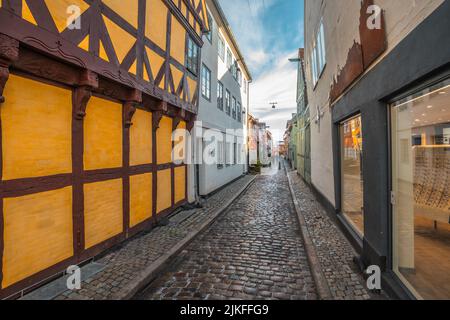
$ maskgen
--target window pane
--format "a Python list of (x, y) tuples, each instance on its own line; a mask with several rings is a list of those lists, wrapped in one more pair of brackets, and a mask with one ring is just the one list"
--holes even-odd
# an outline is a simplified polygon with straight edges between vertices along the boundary
[(211, 16), (209, 12), (207, 12), (207, 17), (210, 29), (210, 30), (206, 35), (206, 36), (210, 43), (211, 42), (212, 42), (213, 25), (213, 21)]
[(223, 38), (219, 35), (218, 47), (218, 51), (219, 57), (220, 57), (223, 62), (225, 58), (225, 46)]
[(196, 75), (197, 75), (198, 71), (198, 52), (199, 48), (197, 46), (189, 36), (186, 51), (187, 49), (186, 56), (186, 66), (189, 70), (190, 71)]
[(236, 118), (236, 99), (234, 96), (232, 99), (232, 116), (235, 120)]
[(393, 207), (393, 254), (394, 270), (418, 298), (431, 299), (450, 299), (450, 190), (449, 186), (450, 176), (450, 79), (438, 85), (421, 92), (391, 106), (392, 132), (392, 177), (395, 200)]
[(341, 169), (342, 191), (342, 212), (347, 219), (362, 236), (364, 233), (363, 192), (362, 154), (363, 148), (361, 116), (342, 122), (340, 129), (341, 145)]
[(226, 94), (226, 112), (229, 116), (230, 115), (231, 107), (231, 95), (229, 91), (227, 89)]
[(317, 44), (316, 48), (317, 56), (316, 55), (317, 63), (317, 77), (318, 79), (321, 73), (323, 64), (322, 57), (322, 44), (320, 40), (320, 30), (318, 34), (317, 33), (316, 44)]
[(242, 116), (242, 110), (241, 105), (239, 102), (237, 105), (237, 118), (239, 122), (241, 122)]
[(322, 69), (325, 67), (326, 61), (326, 53), (325, 38), (323, 22), (320, 27), (320, 36), (321, 50), (322, 60), (323, 64)]
[(211, 73), (209, 69), (204, 65), (202, 65), (201, 82), (201, 92), (203, 97), (209, 100), (211, 96)]
[(220, 110), (223, 110), (223, 86), (221, 82), (218, 82), (217, 97), (217, 105)]
[(313, 82), (314, 86), (317, 82), (317, 75), (316, 58), (316, 49), (317, 48), (313, 47), (311, 63), (312, 67), (312, 72)]
[(320, 57), (319, 44), (318, 42), (315, 48), (315, 56), (316, 62), (315, 60), (316, 66), (316, 81), (318, 81), (320, 77), (321, 72)]
[(232, 55), (232, 54), (230, 50), (231, 49), (227, 49), (227, 67), (231, 72), (232, 63), (233, 65), (232, 58), (233, 60)]

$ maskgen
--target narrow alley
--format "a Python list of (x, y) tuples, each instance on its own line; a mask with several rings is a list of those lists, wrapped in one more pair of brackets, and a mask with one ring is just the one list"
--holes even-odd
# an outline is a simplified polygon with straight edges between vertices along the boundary
[(289, 301), (296, 312), (305, 301), (450, 300), (450, 13), (450, 0), (375, 0), (343, 1), (321, 0), (0, 0), (0, 300), (95, 300), (145, 302), (147, 310), (168, 305), (166, 317), (193, 315), (182, 311), (192, 299), (198, 308), (250, 307), (243, 316), (274, 316)]
[[(228, 209), (215, 223), (184, 250), (171, 265), (169, 269), (134, 298), (139, 299), (156, 300), (209, 299), (240, 299), (251, 300), (256, 299), (307, 300), (318, 299), (315, 283), (312, 275), (289, 187), (285, 169), (277, 171), (272, 169), (267, 171), (268, 175), (261, 175), (255, 181)], [(360, 283), (361, 279), (351, 268), (352, 251), (344, 239), (335, 239), (337, 229), (334, 235), (330, 224), (327, 229), (334, 247), (328, 253), (340, 251), (343, 257), (321, 256), (330, 262), (334, 259), (350, 260), (338, 265), (343, 268), (344, 272), (334, 273), (332, 269), (337, 266), (330, 263), (327, 268), (319, 271), (326, 275), (332, 287), (333, 299), (366, 299), (371, 298)], [(313, 202), (314, 200), (305, 198), (308, 193), (301, 190), (302, 202)], [(327, 235), (322, 233), (319, 243), (327, 244)]]

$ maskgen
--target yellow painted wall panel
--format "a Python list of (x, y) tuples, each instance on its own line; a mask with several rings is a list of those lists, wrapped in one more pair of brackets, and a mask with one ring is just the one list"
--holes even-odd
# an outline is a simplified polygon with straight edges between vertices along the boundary
[[(175, 136), (174, 137), (174, 147), (173, 152), (174, 150), (173, 158), (172, 162), (180, 161), (184, 160), (185, 156), (186, 148), (186, 143), (187, 139), (186, 132), (177, 132)], [(179, 126), (178, 124), (177, 130), (187, 129), (186, 128), (186, 122), (184, 121), (180, 121)], [(176, 163), (179, 164), (181, 163)]]
[(72, 187), (14, 198), (4, 198), (4, 234), (3, 273), (2, 287), (5, 288), (36, 273), (46, 269), (73, 256)]
[(150, 81), (149, 74), (151, 74), (151, 71), (147, 69), (146, 65), (144, 63), (143, 68), (143, 79), (148, 82)]
[(70, 173), (72, 169), (71, 154), (71, 137), (72, 105), (71, 91), (10, 74), (4, 93), (6, 101), (0, 108), (2, 123), (3, 153), (3, 179), (8, 180)]
[(183, 1), (181, 3), (181, 12), (182, 12), (184, 17), (187, 17), (188, 8), (187, 7)]
[(99, 44), (99, 57), (103, 59), (104, 60), (109, 62), (109, 59), (107, 53), (106, 55), (106, 51), (103, 45), (102, 41), (100, 41)]
[(89, 51), (89, 35), (77, 46), (80, 48), (86, 51)]
[(156, 136), (157, 146), (157, 164), (164, 164), (172, 162), (172, 119), (168, 117), (164, 116), (160, 122), (160, 127), (156, 130), (157, 138)]
[(137, 74), (137, 60), (135, 60), (128, 71), (132, 74), (135, 75)]
[(165, 76), (163, 76), (161, 80), (161, 81), (158, 86), (162, 89), (165, 90)]
[(197, 23), (195, 26), (195, 30), (198, 35), (201, 35), (201, 29), (199, 24)]
[(185, 166), (181, 167), (175, 168), (175, 175), (174, 179), (175, 183), (175, 203), (177, 203), (186, 199), (186, 187), (185, 183), (186, 173), (186, 167)]
[(134, 37), (112, 21), (105, 16), (103, 16), (105, 23), (107, 29), (114, 47), (115, 51), (120, 63), (122, 62), (136, 41)]
[(152, 71), (153, 78), (157, 78), (156, 77), (163, 64), (165, 60), (164, 58), (160, 56), (152, 50), (147, 47), (146, 48), (147, 54), (150, 61), (150, 64)]
[(194, 80), (188, 77), (189, 93), (190, 93), (189, 97), (189, 101), (187, 102), (192, 102), (194, 95), (197, 89), (197, 82)]
[[(81, 0), (45, 0), (46, 3), (52, 17), (60, 33), (67, 28), (68, 18), (73, 18), (68, 21), (70, 22), (79, 17), (83, 12), (89, 8), (89, 5), (85, 1)], [(75, 12), (68, 15), (68, 8), (73, 5), (77, 6), (80, 10), (79, 15)], [(83, 23), (83, 21), (80, 22)]]
[(172, 204), (171, 201), (171, 169), (166, 170), (158, 171), (157, 176), (157, 212), (159, 213), (166, 209), (170, 208)]
[(29, 8), (28, 4), (23, 0), (22, 3), (22, 18), (27, 21), (35, 25), (37, 25), (37, 23)]
[(108, 181), (86, 184), (84, 186), (84, 201), (85, 211), (84, 215), (85, 231), (85, 248), (88, 249), (119, 234), (123, 231), (123, 188), (122, 179), (117, 179)]
[(147, 0), (146, 17), (146, 24), (145, 35), (155, 43), (162, 49), (165, 50), (166, 48), (167, 21), (168, 9), (162, 0)]
[(170, 55), (174, 58), (179, 62), (184, 65), (185, 59), (185, 49), (186, 35), (186, 31), (179, 21), (174, 17), (172, 17), (172, 23), (171, 38)]
[(170, 65), (174, 81), (175, 90), (177, 90), (178, 87), (183, 77), (183, 73), (182, 72), (172, 65)]
[(206, 6), (206, 2), (205, 0), (201, 0), (203, 9), (203, 15), (201, 15), (201, 18), (205, 26), (209, 31), (210, 28), (209, 21), (208, 21), (206, 12), (207, 12)]
[(137, 109), (135, 114), (133, 118), (133, 124), (130, 129), (130, 165), (134, 166), (138, 165), (149, 164), (153, 162), (152, 155), (152, 113), (139, 109)]
[(191, 13), (189, 16), (188, 22), (189, 20), (189, 24), (192, 25), (190, 26), (194, 28), (194, 23), (195, 19)]
[(84, 166), (85, 170), (92, 170), (110, 168), (117, 168), (122, 166), (122, 105), (108, 100), (92, 97), (89, 102), (87, 107), (86, 116), (84, 122)]
[(123, 18), (135, 28), (137, 29), (138, 25), (138, 0), (103, 0), (104, 5), (105, 4)]
[(152, 217), (153, 194), (152, 187), (152, 173), (133, 176), (130, 177), (130, 227), (133, 227), (146, 220)]

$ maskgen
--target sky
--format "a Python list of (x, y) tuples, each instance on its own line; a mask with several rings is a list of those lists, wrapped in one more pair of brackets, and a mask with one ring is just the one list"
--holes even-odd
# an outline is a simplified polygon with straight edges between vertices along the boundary
[[(296, 93), (297, 67), (296, 63), (289, 62), (288, 58), (296, 58), (298, 54), (298, 48), (303, 47), (303, 0), (219, 0), (229, 22), (254, 80), (250, 88), (250, 113), (269, 125), (276, 141), (282, 140), (283, 134), (286, 128), (286, 123), (296, 111)], [(277, 109), (272, 109), (270, 102), (278, 102)]]

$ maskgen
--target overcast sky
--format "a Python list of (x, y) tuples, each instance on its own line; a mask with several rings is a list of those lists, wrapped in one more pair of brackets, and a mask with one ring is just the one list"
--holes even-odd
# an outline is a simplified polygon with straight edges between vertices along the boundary
[[(296, 93), (297, 65), (288, 61), (289, 58), (296, 58), (298, 49), (303, 46), (303, 0), (219, 0), (236, 37), (240, 48), (248, 65), (254, 79), (251, 86), (250, 107), (250, 112), (262, 121), (266, 122), (271, 127), (271, 131), (276, 135), (275, 140), (281, 140), (286, 126), (286, 122), (296, 110)], [(269, 104), (271, 102), (278, 102), (277, 109), (273, 110)]]

